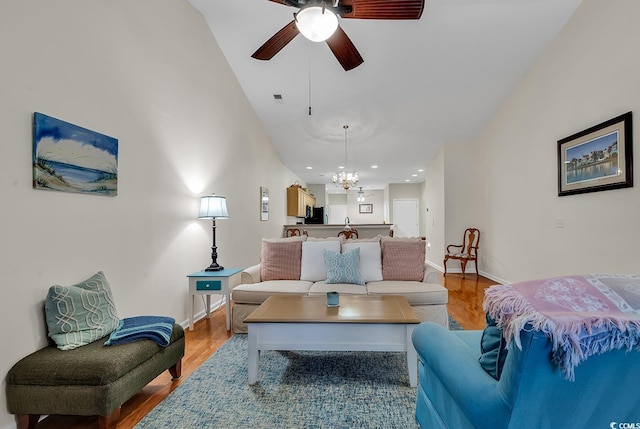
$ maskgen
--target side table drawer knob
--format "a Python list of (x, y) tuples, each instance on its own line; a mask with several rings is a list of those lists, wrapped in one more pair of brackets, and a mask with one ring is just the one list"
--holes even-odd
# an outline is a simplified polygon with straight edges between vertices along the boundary
[(222, 288), (222, 282), (218, 280), (211, 280), (209, 281), (196, 281), (196, 290), (221, 290)]

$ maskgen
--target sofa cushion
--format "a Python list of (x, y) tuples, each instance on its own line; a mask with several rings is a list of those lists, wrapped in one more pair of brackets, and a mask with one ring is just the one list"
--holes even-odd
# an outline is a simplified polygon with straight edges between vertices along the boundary
[(328, 284), (324, 282), (315, 282), (309, 290), (309, 295), (324, 295), (328, 292), (337, 292), (341, 294), (356, 295), (367, 295), (367, 289), (357, 284), (348, 284), (344, 283)]
[(383, 295), (387, 294), (400, 295), (405, 297), (410, 305), (423, 305), (446, 304), (448, 301), (448, 290), (439, 284), (433, 284), (415, 281), (382, 281), (380, 282), (371, 282), (366, 285), (367, 290), (370, 295)]
[(382, 274), (384, 280), (405, 280), (422, 281), (424, 275), (425, 257), (425, 241), (419, 238), (401, 238), (383, 237), (381, 241), (382, 253)]
[(486, 312), (486, 319), (487, 325), (483, 331), (480, 343), (481, 350), (481, 354), (478, 360), (483, 369), (494, 378), (498, 380), (501, 374), (507, 354), (506, 343), (502, 333), (502, 329), (496, 325), (495, 320)]
[(232, 299), (234, 303), (255, 304), (260, 304), (266, 300), (269, 296), (277, 294), (295, 294), (306, 295), (313, 282), (296, 280), (281, 280), (279, 281), (268, 281), (251, 284), (242, 284), (237, 286), (232, 289)]
[(55, 285), (50, 287), (45, 302), (45, 313), (49, 336), (61, 350), (70, 350), (88, 344), (108, 335), (118, 327), (119, 320), (109, 284), (102, 270), (84, 281), (71, 286), (65, 286)]
[(261, 257), (261, 267), (260, 276), (262, 281), (279, 280), (299, 280), (300, 276), (302, 247), (302, 240), (291, 240), (283, 239), (279, 241), (265, 240), (262, 241)]
[(324, 250), (330, 250), (339, 254), (341, 246), (341, 240), (336, 238), (337, 239), (325, 240), (310, 240), (302, 243), (301, 269), (300, 280), (313, 281), (324, 281), (327, 277), (327, 273), (324, 261)]
[(360, 249), (356, 248), (352, 250), (344, 253), (339, 253), (328, 250), (324, 250), (324, 258), (326, 267), (327, 275), (326, 283), (330, 284), (343, 283), (364, 285), (364, 282), (360, 273), (359, 264), (359, 257)]
[(379, 240), (373, 241), (367, 241), (351, 240), (353, 241), (345, 242), (342, 246), (342, 251), (344, 252), (352, 250), (356, 248), (360, 248), (360, 264), (359, 266), (364, 282), (379, 281), (383, 280), (382, 271), (381, 246)]

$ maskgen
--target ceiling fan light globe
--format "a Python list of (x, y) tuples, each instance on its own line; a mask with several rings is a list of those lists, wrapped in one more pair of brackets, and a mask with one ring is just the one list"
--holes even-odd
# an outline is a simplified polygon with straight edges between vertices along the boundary
[(321, 42), (327, 40), (334, 33), (338, 26), (338, 20), (336, 15), (330, 10), (320, 6), (310, 6), (299, 11), (296, 16), (296, 25), (299, 31), (308, 39), (315, 42)]

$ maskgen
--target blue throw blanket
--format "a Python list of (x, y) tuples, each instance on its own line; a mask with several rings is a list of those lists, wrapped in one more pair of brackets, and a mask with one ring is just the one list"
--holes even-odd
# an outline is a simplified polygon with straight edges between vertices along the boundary
[(139, 340), (149, 339), (164, 347), (169, 346), (172, 331), (175, 320), (171, 317), (159, 316), (139, 316), (122, 319), (117, 329), (112, 332), (109, 338), (104, 344), (105, 346), (123, 344)]

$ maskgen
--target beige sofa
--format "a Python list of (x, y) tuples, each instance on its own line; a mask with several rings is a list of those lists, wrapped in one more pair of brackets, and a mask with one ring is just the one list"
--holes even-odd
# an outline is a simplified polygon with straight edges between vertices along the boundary
[(234, 333), (247, 333), (247, 328), (243, 320), (271, 295), (278, 294), (323, 295), (330, 291), (336, 291), (342, 294), (367, 295), (401, 295), (406, 298), (421, 321), (431, 321), (449, 327), (447, 308), (448, 291), (438, 283), (438, 272), (425, 265), (425, 241), (418, 238), (379, 237), (363, 240), (341, 240), (337, 238), (319, 239), (303, 237), (292, 237), (284, 239), (265, 239), (262, 243), (261, 263), (248, 268), (241, 273), (241, 284), (231, 290), (233, 305), (232, 313)]

